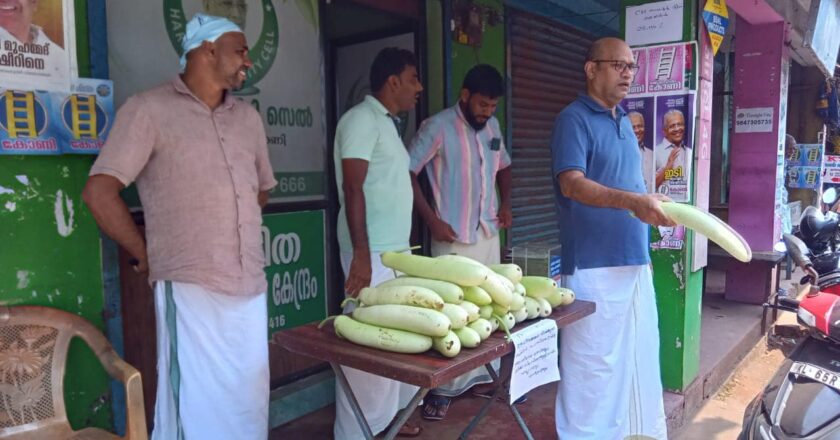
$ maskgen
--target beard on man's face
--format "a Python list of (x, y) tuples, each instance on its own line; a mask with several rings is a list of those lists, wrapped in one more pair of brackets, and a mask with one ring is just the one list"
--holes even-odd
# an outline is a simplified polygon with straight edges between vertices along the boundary
[(482, 121), (478, 121), (475, 116), (470, 109), (469, 106), (465, 106), (463, 113), (465, 118), (472, 128), (476, 131), (481, 131), (486, 125), (489, 118)]

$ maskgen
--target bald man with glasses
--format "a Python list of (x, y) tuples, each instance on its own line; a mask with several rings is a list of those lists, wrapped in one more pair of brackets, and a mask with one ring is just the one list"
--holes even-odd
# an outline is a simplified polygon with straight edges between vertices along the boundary
[(627, 95), (638, 66), (628, 45), (620, 39), (604, 38), (595, 42), (589, 51), (584, 68), (588, 89), (557, 116), (551, 143), (556, 200), (562, 255), (563, 285), (574, 290), (579, 298), (596, 302), (598, 308), (594, 314), (563, 329), (560, 346), (560, 374), (555, 411), (557, 435), (564, 440), (591, 440), (620, 439), (642, 435), (660, 440), (667, 438), (660, 374), (658, 319), (648, 251), (648, 225), (673, 226), (674, 222), (661, 210), (660, 200), (669, 200), (665, 196), (647, 193), (642, 173), (642, 160), (631, 122), (619, 103)]

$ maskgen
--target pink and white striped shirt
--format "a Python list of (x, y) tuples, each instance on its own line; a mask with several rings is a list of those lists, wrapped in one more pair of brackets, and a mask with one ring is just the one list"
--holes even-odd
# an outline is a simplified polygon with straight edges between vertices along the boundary
[(456, 233), (458, 243), (475, 244), (479, 228), (487, 238), (495, 236), (499, 230), (497, 217), (498, 203), (495, 187), (496, 173), (511, 165), (511, 159), (505, 147), (498, 121), (495, 117), (491, 117), (484, 128), (477, 132), (466, 120), (457, 103), (424, 121), (408, 148), (411, 161), (410, 170), (417, 175), (425, 167), (434, 199), (432, 205), (440, 218), (451, 226)]

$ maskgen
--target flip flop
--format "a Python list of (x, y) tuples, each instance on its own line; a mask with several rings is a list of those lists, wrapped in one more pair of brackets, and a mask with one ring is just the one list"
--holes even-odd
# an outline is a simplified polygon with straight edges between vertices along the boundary
[(426, 420), (433, 421), (438, 421), (443, 420), (447, 412), (452, 399), (446, 396), (432, 395), (426, 397), (421, 414), (421, 417)]
[(404, 424), (400, 429), (398, 433), (397, 432), (397, 437), (406, 437), (408, 438), (419, 437), (423, 430), (421, 426)]

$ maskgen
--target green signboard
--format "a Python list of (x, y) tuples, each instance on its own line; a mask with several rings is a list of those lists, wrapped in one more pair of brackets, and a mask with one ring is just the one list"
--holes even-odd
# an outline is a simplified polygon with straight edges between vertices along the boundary
[(270, 338), (273, 333), (325, 318), (327, 314), (325, 254), (325, 214), (322, 210), (273, 214), (263, 216), (263, 242), (266, 265), (265, 270), (268, 282), (268, 333)]

